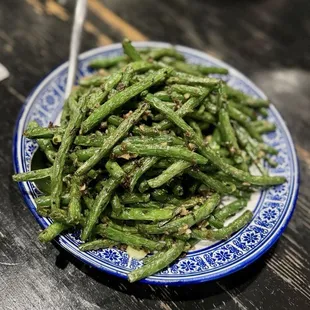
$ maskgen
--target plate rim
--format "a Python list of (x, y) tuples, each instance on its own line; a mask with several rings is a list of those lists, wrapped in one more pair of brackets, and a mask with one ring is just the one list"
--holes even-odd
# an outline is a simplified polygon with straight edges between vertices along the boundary
[[(286, 211), (276, 231), (261, 245), (249, 256), (242, 261), (224, 268), (222, 272), (218, 271), (215, 275), (207, 275), (207, 279), (201, 275), (197, 279), (193, 278), (182, 278), (174, 280), (170, 279), (161, 279), (149, 277), (140, 281), (148, 284), (177, 286), (182, 285), (192, 284), (210, 281), (227, 276), (246, 267), (266, 253), (279, 238), (283, 233), (289, 222), (294, 212), (298, 196), (300, 184), (300, 167), (294, 144), (290, 133), (285, 122), (276, 108), (272, 104), (270, 108), (280, 123), (286, 135), (290, 152), (294, 163), (293, 167), (297, 169), (292, 171), (293, 184), (295, 184), (295, 190), (289, 198), (290, 202)], [(28, 95), (19, 112), (15, 123), (12, 144), (13, 165), (15, 173), (19, 170), (18, 159), (18, 151), (17, 143), (19, 127), (25, 122), (21, 122), (32, 105), (31, 102), (38, 91), (46, 85), (58, 72), (68, 67), (68, 61), (58, 66), (41, 79)], [(236, 76), (243, 80), (263, 98), (267, 98), (261, 89), (255, 85), (252, 81), (239, 71), (225, 62), (207, 53), (188, 47), (180, 45), (175, 45), (165, 42), (147, 41), (132, 43), (138, 47), (169, 47), (173, 46), (184, 52), (200, 58), (210, 59), (219, 66), (223, 66), (229, 69)], [(119, 273), (117, 270), (112, 270), (107, 267), (97, 264), (93, 261), (89, 261), (82, 252), (77, 251), (75, 252), (66, 247), (63, 239), (56, 237), (55, 242), (71, 254), (88, 265), (93, 266), (104, 272), (124, 278), (127, 278), (126, 274)], [(25, 191), (25, 182), (19, 182), (18, 187), (28, 208), (34, 216), (36, 220), (42, 228), (47, 226), (37, 213), (33, 203)], [(96, 54), (115, 50), (121, 48), (121, 42), (109, 45), (95, 48), (79, 54), (79, 61)]]

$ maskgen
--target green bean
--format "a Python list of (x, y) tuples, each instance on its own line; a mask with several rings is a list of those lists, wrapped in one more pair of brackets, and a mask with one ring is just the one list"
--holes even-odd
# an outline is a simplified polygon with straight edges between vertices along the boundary
[[(110, 178), (105, 184), (105, 185), (97, 196), (95, 200), (92, 208), (90, 211), (86, 221), (86, 225), (83, 229), (82, 233), (81, 238), (84, 241), (88, 239), (98, 219), (108, 204), (114, 191), (119, 185), (121, 183), (125, 173), (122, 173), (122, 170), (120, 166), (118, 175), (122, 176), (118, 178)], [(117, 165), (117, 163), (113, 164)]]
[(255, 121), (257, 118), (257, 112), (253, 109), (249, 107), (245, 106), (241, 104), (236, 103), (232, 101), (231, 100), (228, 104), (232, 106), (236, 109), (239, 109), (243, 114), (247, 115), (250, 119)]
[(222, 141), (220, 131), (218, 127), (216, 128), (215, 129), (212, 136), (211, 142), (215, 142), (220, 145)]
[(236, 136), (240, 144), (244, 149), (249, 142), (250, 135), (249, 137), (249, 135), (245, 129), (235, 122), (234, 121), (233, 126), (235, 130)]
[[(143, 260), (143, 264), (144, 266), (149, 264), (153, 264), (153, 262), (157, 261), (159, 257), (162, 257), (167, 252), (163, 251), (161, 251), (154, 254), (146, 256)], [(168, 249), (172, 247), (174, 242), (173, 241), (171, 238), (165, 240), (167, 245), (166, 248), (168, 248)], [(138, 270), (137, 268), (136, 270)]]
[(206, 146), (202, 153), (205, 157), (209, 159), (212, 163), (225, 173), (233, 177), (238, 180), (243, 182), (247, 182), (253, 185), (264, 186), (269, 186), (282, 184), (286, 181), (286, 177), (276, 176), (255, 176), (243, 171), (236, 168), (226, 163), (222, 158), (218, 157), (214, 151), (208, 146)]
[(99, 224), (96, 228), (96, 230), (97, 234), (117, 242), (131, 246), (135, 248), (145, 248), (152, 251), (157, 250), (162, 250), (165, 246), (165, 242), (158, 241), (154, 241), (150, 239), (148, 239), (137, 234), (131, 234), (127, 232), (125, 233), (114, 228), (109, 226), (105, 226), (101, 224)]
[(248, 200), (244, 199), (238, 199), (226, 205), (221, 208), (216, 209), (213, 213), (214, 217), (215, 217), (219, 220), (224, 221), (229, 217), (236, 214), (239, 211), (246, 207)]
[(122, 178), (124, 172), (116, 162), (112, 160), (109, 160), (105, 165), (106, 168), (111, 177), (118, 179), (118, 178)]
[(175, 162), (165, 170), (158, 176), (154, 178), (147, 181), (149, 186), (152, 188), (156, 188), (160, 187), (176, 176), (181, 173), (192, 165), (189, 161), (180, 160)]
[(262, 140), (261, 136), (259, 134), (255, 129), (251, 123), (250, 119), (240, 111), (236, 109), (230, 105), (228, 105), (227, 108), (228, 108), (228, 112), (230, 117), (238, 122), (244, 126), (252, 137), (261, 142)]
[(83, 197), (82, 195), (83, 201), (85, 204), (87, 208), (87, 209), (91, 210), (89, 209), (93, 209), (92, 208), (94, 201), (92, 198), (84, 195)]
[(80, 175), (84, 174), (87, 172), (105, 156), (106, 156), (116, 143), (126, 135), (130, 129), (139, 119), (146, 110), (148, 106), (147, 104), (142, 104), (139, 108), (120, 124), (118, 128), (107, 137), (105, 142), (100, 149), (80, 167), (78, 169), (75, 174)]
[(168, 193), (166, 189), (162, 189), (163, 188), (159, 189), (155, 189), (151, 194), (153, 199), (159, 202), (166, 202), (169, 198)]
[(215, 117), (210, 113), (206, 111), (200, 114), (197, 112), (188, 113), (187, 115), (192, 118), (196, 120), (197, 120), (208, 123), (215, 123), (216, 121)]
[(192, 196), (192, 197), (185, 199), (172, 198), (170, 201), (170, 203), (177, 206), (181, 208), (184, 208), (188, 210), (201, 205), (206, 201), (206, 197), (204, 196)]
[(239, 190), (237, 189), (234, 193), (234, 197), (235, 197), (239, 199), (240, 198), (249, 200), (250, 199), (253, 192), (254, 191), (250, 189), (248, 190)]
[(65, 101), (62, 111), (61, 115), (60, 124), (62, 126), (66, 126), (71, 116), (71, 113), (73, 109), (76, 105), (79, 98), (84, 92), (82, 88), (80, 87), (76, 87), (78, 88), (74, 88), (69, 96)]
[(198, 230), (196, 229), (192, 231), (192, 237), (199, 239), (218, 240), (226, 239), (230, 237), (234, 232), (236, 232), (246, 225), (252, 218), (253, 215), (251, 211), (247, 210), (234, 221), (230, 224), (227, 226), (217, 230)]
[(231, 125), (229, 115), (226, 110), (222, 108), (219, 113), (219, 119), (220, 125), (219, 127), (225, 142), (231, 147), (233, 148), (233, 149), (232, 153), (239, 152), (240, 152), (239, 146), (237, 140), (233, 127)]
[(197, 76), (201, 76), (202, 75), (197, 69), (195, 65), (190, 64), (186, 63), (183, 61), (176, 61), (171, 63), (172, 66), (179, 71), (189, 74)]
[[(149, 72), (153, 69), (157, 69), (161, 68), (157, 64), (153, 62), (141, 61), (134, 61), (136, 62), (129, 63), (125, 68), (123, 75), (123, 77), (119, 86), (121, 86), (121, 90), (125, 89), (127, 87), (132, 83), (134, 79), (139, 77), (136, 75), (135, 77), (135, 73), (138, 73), (143, 72), (149, 70)], [(137, 81), (139, 82), (143, 80), (143, 79), (142, 78)]]
[(171, 102), (172, 100), (171, 95), (170, 95), (165, 91), (159, 91), (155, 93), (154, 96), (159, 99), (166, 102)]
[(79, 245), (79, 250), (84, 251), (88, 251), (101, 249), (108, 248), (118, 245), (118, 242), (106, 239), (100, 239), (96, 240), (84, 243)]
[(52, 210), (51, 208), (51, 211), (49, 215), (50, 218), (57, 222), (70, 225), (72, 224), (68, 222), (68, 214), (67, 210), (59, 209)]
[(107, 128), (105, 132), (107, 135), (111, 134), (113, 132), (117, 129), (117, 126), (116, 126), (109, 124), (108, 123)]
[(128, 161), (130, 162), (126, 162), (122, 167), (123, 171), (127, 174), (133, 170), (136, 166), (136, 162), (134, 161)]
[(83, 136), (77, 136), (74, 141), (74, 144), (77, 145), (91, 147), (98, 147), (102, 146), (105, 141), (106, 137), (106, 136), (103, 135), (101, 136), (94, 134), (89, 134), (91, 135)]
[[(260, 153), (264, 156), (265, 156), (264, 151), (263, 153), (260, 149), (259, 143), (252, 139), (249, 135), (244, 128), (241, 127), (236, 124), (234, 124), (235, 129), (236, 127), (236, 132), (238, 140), (239, 140), (241, 145), (245, 148), (246, 152), (257, 167), (264, 176), (266, 173), (265, 169), (261, 163), (260, 164), (259, 157)], [(254, 142), (249, 142), (252, 141)]]
[(54, 135), (52, 139), (52, 143), (55, 145), (57, 145), (61, 143), (62, 141), (62, 135)]
[(86, 161), (99, 151), (99, 147), (90, 147), (86, 149), (81, 149), (74, 152), (69, 155), (73, 162), (76, 160), (80, 162), (84, 162)]
[(228, 98), (232, 98), (241, 103), (242, 104), (255, 108), (262, 108), (266, 107), (266, 109), (269, 105), (269, 103), (267, 100), (257, 99), (251, 97), (238, 90), (234, 89), (227, 85), (224, 85), (224, 89), (228, 97)]
[(126, 55), (133, 61), (137, 61), (142, 60), (141, 56), (140, 55), (136, 49), (134, 48), (129, 39), (125, 38), (122, 43), (123, 49)]
[(121, 213), (117, 215), (113, 212), (112, 211), (111, 217), (116, 219), (123, 220), (130, 220), (145, 221), (143, 220), (150, 221), (156, 221), (167, 220), (173, 218), (177, 213), (177, 208), (170, 208), (170, 207), (159, 209), (139, 208), (135, 207), (131, 208), (127, 207), (123, 209)]
[(131, 193), (134, 189), (136, 184), (143, 174), (156, 164), (158, 162), (158, 158), (156, 157), (144, 157), (146, 158), (142, 158), (137, 162), (137, 166), (129, 173), (127, 180), (126, 178), (126, 186), (129, 187)]
[(219, 80), (214, 78), (204, 77), (200, 77), (191, 75), (184, 73), (179, 72), (175, 72), (171, 77), (167, 79), (166, 83), (169, 84), (178, 84), (189, 85), (194, 86), (199, 85), (207, 87), (212, 87), (218, 84)]
[(160, 136), (156, 137), (144, 137), (132, 136), (127, 138), (122, 141), (136, 144), (158, 144), (177, 145), (185, 145), (185, 142), (181, 138), (166, 134), (161, 134)]
[(38, 237), (40, 242), (47, 242), (51, 241), (57, 236), (70, 227), (66, 224), (55, 222), (54, 222), (43, 230), (39, 235), (39, 237)]
[(185, 134), (188, 138), (192, 138), (196, 137), (195, 141), (196, 139), (197, 141), (197, 136), (192, 128), (175, 112), (169, 108), (165, 106), (165, 104), (155, 97), (150, 94), (148, 94), (145, 99), (150, 105), (162, 113), (173, 123), (178, 126), (181, 130), (185, 132)]
[(200, 181), (208, 187), (217, 192), (223, 194), (229, 194), (233, 193), (236, 189), (236, 187), (234, 183), (221, 182), (210, 176), (198, 170), (192, 169), (186, 172), (192, 177)]
[(234, 128), (235, 128), (237, 135), (238, 133), (237, 137), (244, 147), (249, 143), (255, 148), (256, 148), (265, 152), (272, 155), (277, 155), (278, 153), (278, 151), (274, 148), (263, 143), (259, 143), (251, 137), (245, 129), (237, 124), (234, 124)]
[(146, 180), (144, 180), (139, 184), (138, 189), (140, 193), (143, 193), (149, 189), (149, 186)]
[[(38, 142), (39, 147), (44, 153), (46, 157), (49, 161), (51, 163), (53, 163), (56, 155), (56, 151), (52, 144), (50, 140), (46, 139), (37, 139), (37, 144)], [(28, 124), (28, 128), (36, 128), (40, 126), (34, 121), (33, 121)]]
[(37, 209), (36, 210), (39, 215), (43, 217), (48, 217), (50, 215), (51, 209), (49, 204), (48, 206), (46, 205), (42, 206), (37, 206)]
[(156, 167), (159, 169), (164, 169), (169, 167), (174, 161), (175, 160), (170, 159), (166, 158), (168, 159), (159, 159), (161, 160), (157, 163)]
[(86, 95), (83, 95), (79, 101), (78, 106), (74, 110), (72, 116), (69, 121), (66, 128), (62, 138), (62, 142), (55, 158), (51, 173), (51, 195), (52, 199), (51, 202), (51, 206), (52, 210), (59, 209), (60, 207), (60, 200), (63, 186), (62, 177), (66, 157), (78, 131), (83, 120), (87, 110)]
[[(201, 103), (209, 93), (209, 90), (206, 91), (206, 92), (199, 97), (197, 98), (191, 98), (186, 101), (175, 113), (180, 117), (182, 118), (188, 114), (189, 113), (193, 112), (195, 108), (201, 104)], [(168, 120), (164, 120), (155, 126), (160, 130), (162, 130), (169, 129), (171, 126), (171, 122)]]
[(278, 163), (275, 161), (267, 157), (268, 158), (265, 158), (267, 162), (269, 165), (270, 166), (274, 168), (278, 166)]
[(153, 208), (151, 209), (163, 208), (164, 206), (164, 204), (157, 201), (152, 201), (151, 199), (151, 201), (144, 203), (140, 203), (132, 204), (128, 205), (131, 207), (140, 208)]
[(201, 104), (197, 112), (198, 114), (202, 114), (205, 110), (206, 109), (206, 105), (205, 104)]
[[(224, 103), (225, 103), (227, 99), (223, 87), (223, 83), (221, 80), (217, 88), (216, 89), (216, 95), (212, 96), (211, 94), (210, 99), (210, 100), (216, 107), (216, 111), (218, 111), (222, 108), (223, 104)], [(214, 93), (214, 90), (213, 91)]]
[(100, 105), (103, 101), (105, 97), (105, 93), (100, 89), (102, 88), (94, 88), (89, 91), (89, 92), (86, 96), (86, 97), (85, 101), (87, 102), (87, 106), (89, 110), (92, 110), (100, 106)]
[(202, 206), (195, 210), (191, 213), (185, 216), (175, 220), (173, 220), (165, 225), (161, 226), (160, 228), (158, 224), (141, 224), (138, 226), (140, 231), (143, 233), (151, 234), (155, 234), (172, 233), (177, 232), (182, 229), (185, 231), (192, 226), (204, 219), (208, 217), (213, 211), (215, 207), (219, 204), (220, 200), (220, 195), (215, 193), (211, 196), (204, 202)]
[(139, 234), (137, 226), (132, 226), (121, 224), (123, 225), (119, 225), (115, 222), (111, 220), (108, 222), (108, 226), (122, 232), (134, 234)]
[(112, 199), (111, 201), (112, 209), (113, 214), (117, 215), (117, 216), (121, 214), (123, 209), (124, 209), (124, 206), (122, 205), (120, 200), (117, 194), (115, 194)]
[(262, 107), (263, 108), (259, 108), (258, 110), (261, 115), (266, 118), (267, 116), (268, 118), (268, 110), (267, 109)]
[(110, 99), (116, 94), (120, 91), (122, 90), (121, 82), (120, 81), (117, 85), (116, 89), (114, 88), (113, 87), (109, 93), (107, 98)]
[(61, 125), (66, 125), (68, 122), (70, 118), (71, 111), (70, 110), (70, 106), (72, 101), (76, 101), (75, 96), (71, 94), (65, 101), (61, 113), (60, 121)]
[(161, 270), (167, 266), (180, 256), (184, 249), (185, 245), (184, 241), (179, 240), (174, 244), (173, 243), (172, 247), (162, 254), (161, 252), (154, 254), (154, 259), (150, 263), (143, 266), (133, 271), (128, 274), (128, 279), (130, 283), (137, 281), (141, 279), (149, 276)]
[(116, 146), (113, 150), (113, 155), (119, 157), (125, 154), (131, 154), (143, 156), (151, 156), (171, 158), (180, 159), (187, 161), (193, 164), (202, 164), (202, 165), (207, 163), (206, 159), (200, 155), (189, 150), (184, 147), (174, 146), (150, 145), (140, 145), (128, 143), (123, 143), (119, 146)]
[(216, 218), (212, 215), (208, 218), (208, 223), (209, 225), (218, 229), (223, 228), (224, 224), (224, 222)]
[[(160, 130), (156, 128), (152, 128), (143, 124), (138, 127), (133, 127), (132, 132), (136, 135), (147, 136), (156, 137), (163, 133), (159, 131)], [(108, 123), (115, 124), (113, 125), (119, 126), (120, 124), (123, 120), (121, 117), (115, 115), (111, 115), (108, 119)]]
[[(175, 91), (172, 91), (170, 94), (171, 98), (173, 102), (174, 103), (179, 105), (184, 103), (186, 99), (185, 99), (184, 95), (179, 93)], [(172, 108), (178, 107), (174, 105), (174, 107)], [(168, 106), (169, 104), (168, 102), (168, 104), (166, 103)]]
[(91, 96), (92, 92), (90, 95), (88, 106), (92, 109), (98, 108), (100, 105), (110, 93), (118, 84), (121, 80), (123, 75), (119, 72), (117, 72), (110, 75), (105, 82), (103, 87), (104, 91), (104, 92), (99, 93), (98, 97), (97, 99), (95, 95)]
[(272, 123), (266, 122), (265, 122), (259, 126), (256, 127), (256, 131), (260, 134), (263, 134), (275, 131), (276, 129), (276, 125)]
[(120, 62), (127, 61), (127, 56), (123, 55), (122, 56), (118, 56), (109, 58), (96, 59), (91, 61), (89, 65), (91, 67), (95, 69), (105, 68), (109, 68), (116, 65), (120, 63)]
[(178, 61), (177, 61), (172, 64), (173, 68), (174, 67), (178, 70), (189, 74), (196, 75), (205, 74), (203, 75), (214, 74), (228, 74), (228, 70), (224, 68), (216, 67), (210, 67), (198, 65), (190, 64), (184, 62)]
[(93, 112), (83, 123), (80, 131), (84, 134), (91, 130), (95, 126), (101, 122), (104, 118), (110, 114), (115, 110), (119, 108), (129, 100), (148, 88), (157, 83), (165, 79), (169, 75), (171, 71), (167, 69), (161, 69), (146, 78), (141, 82), (133, 85), (118, 93)]
[(80, 189), (82, 181), (81, 177), (76, 177), (74, 176), (71, 181), (70, 196), (70, 200), (68, 208), (68, 223), (73, 224), (78, 224), (82, 216), (81, 211), (81, 195), (82, 193)]
[[(51, 202), (51, 197), (49, 196), (40, 196), (35, 199), (36, 206), (50, 206)], [(62, 195), (61, 200), (61, 205), (68, 205), (70, 200), (70, 196), (69, 193), (65, 193), (67, 194)]]
[(13, 176), (13, 181), (19, 182), (28, 181), (32, 181), (46, 178), (50, 177), (51, 171), (53, 169), (49, 168), (45, 168), (43, 169), (33, 170), (28, 172), (15, 174)]
[(121, 197), (121, 202), (124, 204), (130, 204), (141, 203), (145, 203), (150, 201), (150, 194), (146, 194), (130, 193), (124, 193)]
[(203, 140), (203, 135), (201, 129), (198, 124), (198, 123), (192, 120), (189, 120), (188, 122), (189, 124), (194, 130), (201, 140)]
[(155, 60), (157, 60), (165, 56), (173, 57), (174, 58), (179, 60), (183, 60), (184, 62), (185, 57), (174, 49), (172, 48), (162, 48), (158, 49), (151, 50), (150, 54), (149, 52), (149, 57)]
[(262, 174), (262, 175), (266, 175), (267, 173), (263, 165), (260, 161), (260, 159), (256, 156), (255, 151), (251, 145), (249, 144), (247, 144), (245, 148), (246, 152), (249, 156), (253, 162)]
[(228, 113), (227, 112), (227, 111), (222, 108), (219, 113), (219, 126), (222, 137), (225, 142), (226, 146), (228, 146), (229, 151), (232, 155), (234, 159), (234, 160), (237, 164), (241, 164), (243, 163), (243, 159), (241, 155), (241, 153), (237, 140), (235, 132), (231, 124), (230, 118)]
[(103, 85), (106, 81), (108, 77), (107, 76), (97, 75), (90, 75), (92, 76), (87, 76), (83, 78), (79, 81), (79, 85), (83, 86), (84, 87), (90, 87), (92, 86), (97, 87)]
[(192, 96), (198, 97), (203, 95), (204, 94), (206, 90), (204, 87), (198, 86), (193, 86), (177, 84), (174, 84), (170, 85), (171, 90), (183, 94), (189, 94)]
[(54, 135), (61, 135), (64, 133), (64, 129), (60, 127), (48, 127), (44, 128), (40, 127), (31, 128), (33, 127), (29, 128), (26, 128), (28, 129), (24, 132), (24, 136), (31, 139), (41, 139), (39, 138), (45, 139), (49, 139), (54, 137)]

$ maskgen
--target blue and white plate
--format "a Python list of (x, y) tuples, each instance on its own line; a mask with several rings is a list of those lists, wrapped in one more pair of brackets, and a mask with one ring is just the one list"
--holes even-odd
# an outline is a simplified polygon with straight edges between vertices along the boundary
[[(268, 168), (270, 174), (284, 176), (288, 179), (285, 184), (265, 190), (253, 196), (247, 208), (254, 210), (254, 218), (248, 225), (227, 240), (212, 244), (205, 242), (200, 243), (195, 249), (166, 269), (142, 281), (153, 284), (176, 285), (196, 283), (216, 279), (232, 273), (245, 267), (258, 258), (271, 247), (280, 236), (287, 225), (292, 215), (298, 194), (298, 164), (294, 147), (286, 125), (274, 106), (271, 106), (269, 112), (269, 120), (277, 125), (276, 132), (265, 135), (265, 142), (279, 150), (278, 155), (273, 158), (278, 164), (277, 168)], [(49, 74), (29, 96), (18, 117), (14, 136), (13, 149), (13, 159), (15, 171), (19, 173), (29, 171), (32, 157), (37, 147), (35, 142), (23, 137), (23, 133), (29, 122), (34, 120), (42, 126), (48, 126), (50, 121), (55, 121), (62, 108), (66, 81), (68, 64), (65, 63)], [(132, 270), (139, 267), (141, 263), (137, 260), (129, 257), (127, 253), (117, 249), (109, 249), (86, 252), (78, 251), (79, 240), (77, 234), (68, 233), (57, 238), (57, 242), (65, 249), (84, 262), (99, 269), (124, 278)], [(176, 46), (177, 50), (183, 54), (189, 62), (209, 66), (219, 66), (229, 69), (230, 74), (225, 79), (231, 86), (241, 90), (250, 95), (259, 98), (266, 98), (262, 91), (238, 71), (221, 61), (216, 59), (205, 53), (181, 46)], [(88, 63), (95, 58), (116, 56), (122, 53), (121, 43), (104, 47), (97, 48), (80, 55), (78, 78), (90, 74)], [(37, 214), (34, 200), (40, 193), (33, 182), (25, 182), (18, 184), (27, 205), (42, 228), (47, 227), (52, 221)], [(170, 44), (153, 42), (142, 42), (135, 45), (139, 47), (168, 47)]]

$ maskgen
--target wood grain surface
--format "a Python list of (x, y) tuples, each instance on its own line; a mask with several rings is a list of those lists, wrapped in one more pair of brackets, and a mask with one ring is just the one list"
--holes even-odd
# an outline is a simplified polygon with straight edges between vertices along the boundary
[(1, 110), (0, 118), (0, 309), (56, 309), (160, 309), (164, 310), (179, 309), (310, 309), (310, 202), (310, 44), (310, 2), (306, 0), (220, 0), (156, 0), (89, 0), (89, 11), (82, 46), (83, 51), (102, 45), (119, 42), (124, 35), (133, 40), (152, 40), (172, 42), (204, 50), (229, 63), (247, 75), (265, 91), (285, 119), (290, 130), (299, 156), (301, 177), (300, 192), (296, 210), (288, 227), (280, 239), (267, 254), (243, 270), (220, 280), (203, 284), (177, 288), (159, 287), (140, 284), (132, 284), (86, 266), (52, 244), (40, 244), (37, 239), (39, 227), (25, 205), (17, 187), (11, 180), (12, 168), (11, 146), (14, 123), (25, 98), (36, 84), (55, 67), (67, 60), (74, 2), (69, 0), (1, 0), (0, 5), (0, 62), (8, 68), (11, 77), (0, 83)]

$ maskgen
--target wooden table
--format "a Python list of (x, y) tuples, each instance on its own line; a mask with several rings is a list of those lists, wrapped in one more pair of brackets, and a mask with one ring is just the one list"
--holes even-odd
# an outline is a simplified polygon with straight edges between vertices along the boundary
[(124, 35), (133, 40), (156, 40), (182, 44), (205, 51), (231, 64), (246, 74), (265, 91), (285, 119), (293, 137), (300, 160), (301, 181), (300, 194), (295, 213), (288, 227), (281, 238), (266, 255), (245, 269), (221, 280), (199, 285), (178, 288), (158, 287), (139, 284), (130, 284), (120, 279), (87, 267), (51, 244), (40, 244), (37, 239), (38, 225), (25, 205), (16, 185), (11, 180), (12, 169), (11, 148), (13, 126), (18, 113), (26, 97), (37, 83), (54, 68), (67, 59), (74, 1), (2, 0), (0, 4), (0, 62), (10, 70), (10, 78), (0, 83), (1, 110), (0, 143), (0, 309), (163, 309), (309, 309), (310, 305), (310, 213), (309, 209), (310, 189), (310, 24), (309, 20), (310, 4), (309, 0), (253, 1), (213, 0), (156, 0), (89, 0), (89, 11), (82, 48), (83, 52), (99, 45), (119, 42)]

